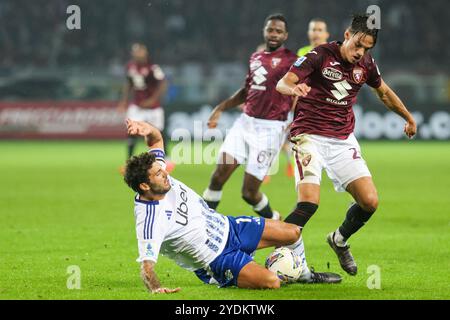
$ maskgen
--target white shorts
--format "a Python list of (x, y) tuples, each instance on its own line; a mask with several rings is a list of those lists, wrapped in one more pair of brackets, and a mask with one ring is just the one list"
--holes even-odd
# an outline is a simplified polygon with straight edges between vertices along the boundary
[(224, 153), (231, 155), (239, 164), (246, 164), (246, 172), (251, 175), (262, 181), (269, 171), (274, 160), (278, 154), (284, 141), (286, 127), (287, 123), (282, 121), (259, 119), (251, 117), (243, 113), (235, 122), (229, 131), (220, 149), (218, 163), (222, 162), (221, 154)]
[(126, 116), (132, 120), (137, 121), (142, 121), (147, 122), (154, 126), (161, 131), (164, 129), (164, 111), (161, 107), (153, 109), (148, 109), (142, 108), (132, 103), (128, 108)]
[(371, 174), (364, 159), (362, 158), (360, 146), (353, 133), (345, 140), (310, 134), (300, 134), (300, 141), (296, 142), (299, 152), (294, 152), (296, 166), (295, 175), (296, 187), (298, 188), (300, 184), (308, 183), (320, 185), (322, 172), (323, 168), (327, 173), (328, 177), (332, 180), (335, 190), (339, 192), (345, 191), (348, 185), (352, 182), (362, 177), (371, 177)]

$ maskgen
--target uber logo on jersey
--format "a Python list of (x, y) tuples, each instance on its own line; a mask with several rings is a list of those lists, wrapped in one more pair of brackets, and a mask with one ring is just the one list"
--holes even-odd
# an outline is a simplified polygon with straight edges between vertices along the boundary
[(325, 67), (327, 68), (322, 69), (322, 75), (326, 78), (333, 81), (337, 81), (341, 80), (343, 76), (342, 72), (334, 68), (330, 67)]
[[(185, 226), (188, 224), (188, 211), (187, 200), (188, 202), (187, 196), (187, 192), (180, 184), (179, 186), (181, 190), (179, 196), (182, 200), (177, 208), (177, 218), (176, 223)], [(179, 221), (178, 217), (182, 219)]]

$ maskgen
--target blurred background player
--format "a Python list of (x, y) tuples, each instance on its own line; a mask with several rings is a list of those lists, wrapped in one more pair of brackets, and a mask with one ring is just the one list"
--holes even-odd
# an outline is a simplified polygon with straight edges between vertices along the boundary
[(307, 35), (309, 40), (309, 45), (303, 47), (298, 50), (297, 54), (299, 57), (303, 56), (316, 47), (323, 44), (327, 43), (330, 35), (329, 34), (325, 20), (318, 18), (314, 18), (309, 22)]
[(406, 121), (404, 132), (410, 139), (416, 134), (417, 126), (414, 118), (397, 95), (382, 79), (378, 67), (369, 52), (376, 44), (379, 29), (368, 29), (368, 15), (360, 14), (354, 16), (350, 25), (345, 31), (343, 42), (331, 42), (315, 48), (304, 56), (300, 57), (290, 70), (277, 85), (277, 89), (281, 94), (300, 96), (296, 110), (294, 122), (291, 127), (291, 141), (295, 142), (296, 172), (296, 183), (298, 195), (298, 205), (285, 221), (303, 227), (318, 209), (320, 193), (321, 173), (325, 169), (336, 190), (340, 192), (347, 191), (356, 201), (348, 210), (342, 225), (327, 236), (327, 241), (336, 254), (342, 267), (349, 275), (357, 274), (357, 266), (346, 241), (369, 220), (378, 208), (378, 198), (377, 191), (366, 163), (362, 156), (359, 144), (354, 134), (355, 120), (353, 109), (359, 91), (365, 83), (374, 89), (385, 106), (402, 117)]
[[(160, 66), (151, 62), (147, 47), (141, 43), (134, 43), (131, 48), (131, 58), (126, 67), (126, 74), (127, 80), (123, 87), (122, 96), (118, 106), (120, 112), (126, 112), (126, 117), (133, 120), (140, 121), (144, 121), (150, 123), (161, 131), (164, 131), (164, 111), (162, 107), (161, 102), (167, 90), (168, 84), (165, 75)], [(137, 137), (129, 135), (127, 141), (127, 154), (128, 158), (132, 156), (137, 142)], [(168, 170), (171, 171), (174, 163), (168, 162)], [(133, 93), (132, 103), (129, 104), (131, 92)]]
[(288, 29), (287, 22), (284, 16), (280, 14), (274, 14), (266, 18), (263, 33), (266, 47), (263, 52), (258, 51), (252, 54), (249, 63), (249, 69), (244, 86), (229, 98), (217, 105), (210, 116), (208, 123), (208, 128), (215, 128), (223, 111), (233, 108), (244, 103), (244, 112), (235, 122), (225, 139), (219, 152), (217, 167), (212, 175), (208, 188), (204, 191), (203, 196), (205, 200), (212, 209), (216, 209), (222, 197), (222, 188), (231, 175), (239, 165), (246, 163), (246, 167), (242, 191), (242, 197), (253, 209), (259, 215), (266, 218), (279, 219), (279, 214), (272, 211), (267, 196), (259, 191), (261, 184), (269, 170), (272, 163), (278, 154), (283, 142), (287, 116), (291, 107), (291, 98), (279, 94), (275, 89), (277, 82), (288, 71), (290, 66), (296, 59), (296, 54), (287, 49), (283, 46), (288, 37)]

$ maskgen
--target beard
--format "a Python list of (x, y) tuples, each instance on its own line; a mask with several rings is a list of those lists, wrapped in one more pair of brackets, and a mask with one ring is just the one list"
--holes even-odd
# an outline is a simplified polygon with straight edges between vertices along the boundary
[(168, 192), (170, 191), (171, 187), (170, 183), (167, 187), (159, 185), (151, 185), (151, 189), (153, 194), (158, 195), (164, 195)]

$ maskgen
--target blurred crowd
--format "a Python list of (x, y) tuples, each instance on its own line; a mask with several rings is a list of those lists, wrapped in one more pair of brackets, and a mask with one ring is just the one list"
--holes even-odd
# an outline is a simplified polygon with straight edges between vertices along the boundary
[[(378, 4), (382, 9), (381, 31), (378, 44), (374, 54), (384, 67), (414, 68), (424, 72), (438, 70), (448, 70), (448, 58), (450, 54), (449, 29), (446, 25), (448, 18), (448, 0), (424, 1), (390, 0), (370, 0), (366, 1), (344, 0), (337, 1), (295, 0), (290, 1), (268, 0), (228, 0), (224, 1), (202, 0), (140, 0), (126, 1), (116, 0), (80, 1), (56, 0), (1, 0), (0, 5), (0, 70), (24, 67), (41, 67), (58, 68), (70, 66), (90, 66), (112, 68), (122, 65), (127, 60), (130, 44), (136, 41), (146, 42), (153, 58), (160, 64), (178, 65), (187, 62), (201, 62), (212, 64), (219, 62), (246, 61), (249, 55), (262, 41), (262, 26), (264, 19), (269, 13), (282, 12), (288, 17), (290, 37), (287, 46), (294, 50), (307, 44), (306, 29), (310, 18), (319, 17), (327, 20), (332, 39), (340, 39), (353, 11), (364, 11), (369, 4)], [(68, 30), (66, 26), (67, 6), (77, 4), (81, 9), (81, 30)]]

